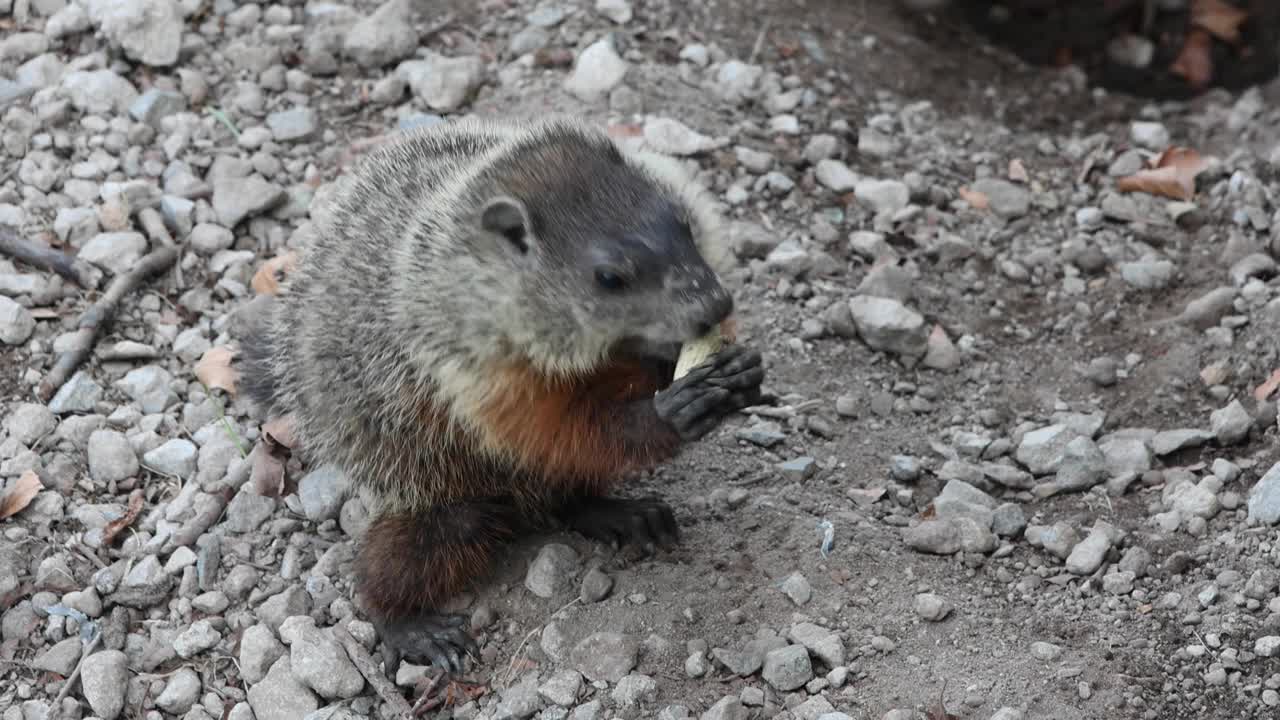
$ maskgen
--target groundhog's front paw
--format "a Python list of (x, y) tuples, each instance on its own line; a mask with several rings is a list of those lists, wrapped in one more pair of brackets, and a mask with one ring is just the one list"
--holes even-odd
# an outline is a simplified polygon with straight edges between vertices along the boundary
[(699, 440), (716, 427), (725, 416), (744, 407), (758, 403), (762, 397), (760, 386), (764, 378), (761, 352), (738, 345), (729, 345), (676, 381), (668, 388), (658, 393), (654, 400), (655, 409), (659, 417), (670, 425), (684, 441)]

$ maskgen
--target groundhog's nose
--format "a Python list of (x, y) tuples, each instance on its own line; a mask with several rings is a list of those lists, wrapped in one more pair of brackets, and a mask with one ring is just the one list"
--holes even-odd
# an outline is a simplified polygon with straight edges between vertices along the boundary
[(732, 314), (734, 307), (733, 296), (721, 286), (717, 286), (711, 297), (703, 306), (704, 314), (697, 324), (697, 334), (701, 336), (709, 332)]

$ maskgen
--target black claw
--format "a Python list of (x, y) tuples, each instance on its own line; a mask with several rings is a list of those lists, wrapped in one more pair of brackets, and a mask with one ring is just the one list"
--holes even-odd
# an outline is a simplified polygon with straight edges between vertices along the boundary
[(478, 642), (465, 630), (466, 617), (459, 615), (428, 615), (416, 619), (398, 622), (384, 628), (382, 634), (384, 642), (384, 659), (390, 672), (402, 658), (414, 663), (428, 663), (449, 675), (459, 674), (464, 671), (466, 657), (479, 658)]
[(669, 506), (658, 498), (629, 499), (608, 498), (593, 498), (576, 503), (569, 519), (571, 527), (588, 538), (610, 543), (615, 549), (627, 545), (641, 548), (647, 555), (655, 553), (660, 540), (663, 548), (669, 548), (675, 542), (668, 542), (667, 537), (678, 540), (674, 515)]

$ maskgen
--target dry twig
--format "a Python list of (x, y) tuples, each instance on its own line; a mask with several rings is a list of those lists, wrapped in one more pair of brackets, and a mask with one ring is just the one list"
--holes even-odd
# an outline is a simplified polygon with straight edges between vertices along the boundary
[(179, 249), (165, 228), (159, 215), (154, 209), (148, 208), (140, 211), (140, 219), (155, 248), (127, 273), (115, 277), (104, 294), (79, 317), (72, 349), (60, 354), (53, 367), (39, 385), (37, 397), (47, 403), (87, 358), (98, 336), (113, 320), (121, 299), (135, 289), (145, 280), (171, 267), (179, 258)]
[(102, 641), (103, 630), (99, 628), (94, 631), (93, 639), (83, 648), (79, 661), (72, 673), (63, 684), (62, 688), (53, 703), (51, 717), (55, 720), (61, 715), (62, 702), (67, 696), (80, 675), (85, 661)]
[(395, 716), (405, 718), (411, 717), (413, 709), (405, 699), (383, 674), (371, 657), (354, 637), (342, 625), (335, 625), (331, 630), (361, 674), (377, 693), (390, 707)]
[(96, 288), (102, 274), (85, 261), (67, 255), (51, 247), (22, 238), (15, 232), (6, 228), (0, 228), (0, 253), (40, 269), (51, 271), (87, 289)]

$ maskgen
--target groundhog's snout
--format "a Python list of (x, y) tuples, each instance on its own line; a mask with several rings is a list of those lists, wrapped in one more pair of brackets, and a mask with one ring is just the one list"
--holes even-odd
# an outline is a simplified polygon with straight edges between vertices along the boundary
[(732, 314), (734, 309), (734, 303), (732, 295), (721, 285), (717, 283), (707, 299), (702, 305), (702, 316), (696, 320), (696, 335), (701, 336), (709, 332)]

